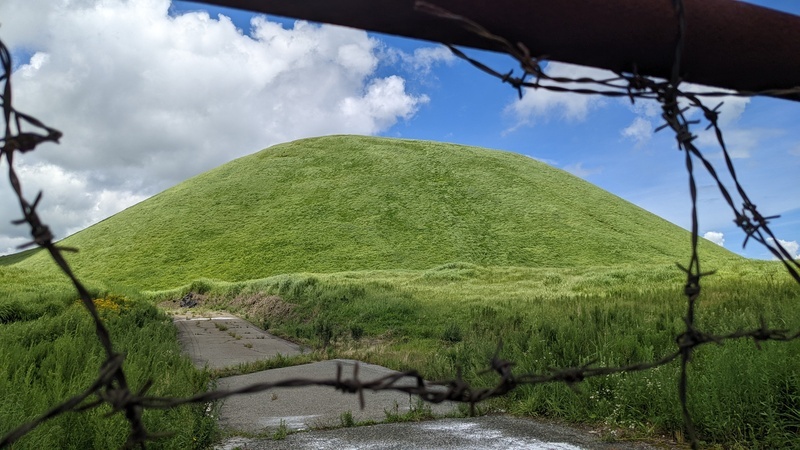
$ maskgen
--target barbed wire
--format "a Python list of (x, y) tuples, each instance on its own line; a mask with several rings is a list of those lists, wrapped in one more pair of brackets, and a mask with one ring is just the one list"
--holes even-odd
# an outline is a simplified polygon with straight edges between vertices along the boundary
[[(445, 43), (455, 54), (479, 69), (513, 86), (522, 99), (522, 88), (545, 89), (552, 91), (620, 97), (627, 96), (632, 101), (648, 99), (661, 103), (664, 124), (655, 131), (670, 127), (675, 134), (679, 149), (684, 151), (689, 184), (691, 207), (691, 255), (688, 267), (678, 266), (687, 276), (684, 291), (687, 301), (687, 312), (684, 318), (686, 329), (678, 338), (679, 351), (661, 360), (655, 365), (663, 365), (680, 356), (681, 365), (678, 389), (684, 425), (693, 449), (698, 447), (699, 443), (688, 407), (688, 382), (687, 369), (693, 350), (702, 344), (745, 337), (752, 337), (758, 345), (761, 340), (792, 340), (800, 337), (800, 332), (788, 335), (786, 330), (768, 329), (762, 317), (762, 329), (745, 332), (736, 332), (721, 336), (704, 333), (695, 327), (695, 305), (701, 291), (700, 280), (714, 272), (701, 272), (698, 248), (699, 236), (699, 224), (697, 208), (697, 188), (695, 179), (693, 158), (698, 159), (715, 182), (719, 191), (734, 213), (734, 223), (745, 232), (744, 246), (751, 238), (766, 247), (785, 267), (794, 280), (800, 284), (800, 265), (784, 247), (769, 228), (768, 222), (780, 216), (764, 216), (750, 200), (738, 179), (718, 122), (720, 103), (712, 109), (702, 103), (700, 96), (722, 96), (731, 94), (723, 91), (685, 92), (681, 90), (681, 66), (686, 36), (685, 10), (682, 0), (673, 0), (677, 26), (674, 58), (670, 80), (657, 81), (638, 74), (634, 64), (630, 74), (618, 73), (616, 77), (606, 79), (551, 77), (542, 69), (541, 64), (547, 57), (533, 57), (523, 43), (512, 44), (506, 39), (490, 32), (476, 22), (423, 1), (416, 1), (417, 9), (432, 15), (457, 22), (475, 34), (493, 42), (518, 62), (523, 72), (520, 77), (513, 77), (513, 71), (501, 73), (476, 60), (472, 59), (452, 45)], [(690, 126), (698, 124), (700, 120), (688, 120), (685, 114), (690, 107), (680, 107), (679, 98), (688, 99), (691, 107), (700, 108), (709, 124), (707, 129), (713, 128), (735, 188), (742, 200), (742, 211), (738, 210), (728, 189), (721, 180), (712, 164), (692, 142), (698, 137), (691, 133)], [(563, 84), (568, 83), (601, 85), (604, 89), (574, 88), (542, 84), (542, 80)], [(779, 94), (776, 90), (753, 93), (738, 92), (742, 96)], [(800, 92), (799, 87), (788, 90), (781, 90), (780, 94)], [(587, 372), (580, 370), (575, 375), (585, 376)], [(645, 365), (635, 370), (652, 368)], [(534, 82), (525, 81), (534, 76)]]
[[(152, 380), (134, 393), (127, 384), (124, 368), (125, 355), (114, 351), (113, 344), (88, 291), (70, 268), (62, 253), (76, 250), (56, 245), (48, 226), (42, 222), (37, 211), (43, 194), (39, 192), (32, 203), (27, 200), (14, 167), (14, 154), (32, 151), (43, 142), (58, 142), (62, 133), (13, 108), (11, 84), (12, 65), (10, 52), (0, 40), (0, 58), (3, 70), (0, 83), (4, 83), (2, 102), (5, 129), (0, 155), (7, 162), (10, 181), (24, 217), (13, 223), (29, 225), (33, 241), (23, 247), (35, 245), (46, 249), (59, 268), (68, 276), (93, 320), (97, 337), (106, 355), (98, 376), (84, 391), (55, 406), (35, 419), (17, 427), (0, 440), (0, 448), (12, 444), (44, 422), (67, 412), (81, 412), (109, 404), (112, 414), (123, 413), (130, 427), (126, 447), (145, 446), (146, 442), (165, 436), (148, 432), (141, 419), (145, 409), (167, 409), (193, 403), (206, 403), (237, 395), (250, 394), (280, 387), (324, 386), (359, 395), (360, 405), (364, 406), (363, 392), (391, 390), (411, 394), (433, 403), (451, 401), (469, 404), (472, 414), (477, 403), (504, 395), (521, 386), (557, 382), (572, 386), (589, 378), (627, 372), (645, 371), (680, 360), (679, 396), (685, 428), (693, 449), (699, 447), (699, 443), (688, 407), (688, 382), (687, 369), (694, 349), (703, 345), (737, 339), (752, 339), (757, 347), (764, 341), (789, 341), (800, 339), (800, 331), (769, 328), (762, 317), (760, 328), (718, 335), (704, 332), (695, 326), (695, 306), (701, 291), (700, 281), (713, 272), (701, 272), (698, 250), (697, 191), (693, 161), (698, 160), (712, 178), (734, 214), (736, 224), (746, 232), (745, 244), (751, 239), (767, 247), (783, 264), (791, 276), (800, 284), (800, 265), (775, 237), (767, 224), (778, 216), (763, 216), (750, 200), (738, 179), (717, 120), (720, 105), (710, 109), (701, 102), (700, 97), (771, 95), (800, 92), (800, 88), (751, 92), (735, 92), (719, 91), (695, 92), (681, 90), (680, 65), (686, 34), (686, 25), (682, 0), (673, 0), (677, 24), (674, 64), (670, 80), (655, 80), (638, 74), (634, 65), (631, 72), (604, 79), (551, 77), (540, 67), (547, 57), (533, 57), (521, 42), (514, 45), (504, 38), (493, 34), (475, 22), (425, 2), (416, 2), (416, 8), (420, 11), (457, 22), (477, 35), (493, 42), (519, 62), (523, 72), (521, 76), (496, 71), (445, 42), (453, 53), (479, 69), (511, 85), (523, 96), (523, 87), (581, 94), (658, 101), (661, 105), (664, 124), (656, 130), (670, 128), (675, 134), (679, 149), (684, 152), (692, 205), (691, 254), (688, 267), (678, 266), (687, 274), (683, 292), (687, 299), (685, 330), (674, 340), (677, 350), (657, 360), (616, 367), (596, 367), (593, 361), (577, 367), (551, 369), (544, 373), (513, 374), (515, 363), (501, 358), (502, 341), (484, 372), (496, 374), (497, 379), (491, 388), (478, 388), (465, 381), (459, 371), (453, 379), (427, 384), (416, 370), (400, 372), (369, 381), (359, 380), (359, 365), (355, 364), (351, 378), (344, 377), (342, 366), (338, 366), (336, 376), (326, 380), (295, 378), (269, 383), (257, 383), (237, 389), (204, 392), (185, 398), (147, 396)], [(737, 208), (729, 189), (722, 183), (715, 168), (693, 143), (696, 138), (689, 127), (700, 122), (686, 118), (687, 108), (699, 108), (713, 129), (723, 153), (727, 171), (742, 202), (741, 211)], [(600, 87), (565, 87), (557, 84), (595, 85)], [(688, 100), (689, 107), (680, 107), (678, 99)], [(36, 131), (25, 131), (24, 126)]]

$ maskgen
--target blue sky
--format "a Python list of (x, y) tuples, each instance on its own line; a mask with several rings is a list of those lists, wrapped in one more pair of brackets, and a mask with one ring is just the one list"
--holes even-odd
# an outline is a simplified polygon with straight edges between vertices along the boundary
[[(190, 176), (275, 143), (318, 134), (355, 133), (450, 142), (518, 152), (563, 169), (683, 227), (688, 227), (690, 207), (683, 157), (669, 132), (651, 133), (659, 124), (657, 105), (565, 94), (529, 92), (519, 101), (516, 91), (448, 54), (437, 44), (376, 34), (299, 25), (292, 19), (270, 17), (252, 22), (255, 14), (196, 3), (158, 0), (87, 2), (80, 9), (67, 0), (10, 0), (0, 7), (0, 18), (9, 14), (54, 24), (50, 27), (2, 26), (0, 36), (12, 48), (17, 64), (18, 101), (30, 112), (65, 132), (63, 144), (22, 160), (31, 185), (55, 192), (46, 211), (55, 217), (55, 231), (65, 236)], [(743, 100), (729, 97), (723, 110), (723, 131), (734, 155), (740, 179), (764, 215), (781, 214), (772, 229), (797, 252), (800, 230), (800, 189), (796, 182), (800, 161), (800, 103), (758, 98)], [(699, 176), (701, 233), (718, 233), (727, 248), (753, 258), (769, 258), (768, 252), (751, 243), (742, 250), (743, 236), (732, 223), (732, 215), (708, 177)], [(472, 50), (468, 54), (504, 72), (517, 66), (509, 57)], [(0, 227), (0, 251), (24, 240), (20, 230)], [(722, 169), (719, 151), (698, 126), (700, 148)], [(555, 63), (547, 69), (565, 74), (600, 75), (595, 70)], [(800, 15), (800, 3), (792, 1), (752, 2)], [(231, 53), (245, 55), (218, 66), (208, 61)], [(226, 102), (232, 92), (241, 95), (240, 108)], [(80, 106), (78, 113), (68, 109), (70, 99)], [(304, 45), (302, 55), (292, 53)]]

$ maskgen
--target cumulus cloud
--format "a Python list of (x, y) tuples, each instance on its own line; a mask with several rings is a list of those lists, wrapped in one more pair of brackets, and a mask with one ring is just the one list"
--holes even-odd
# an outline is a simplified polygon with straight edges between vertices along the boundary
[[(24, 193), (31, 199), (40, 191), (44, 193), (38, 209), (39, 214), (52, 230), (68, 235), (145, 199), (145, 195), (122, 189), (114, 190), (90, 187), (90, 181), (83, 175), (65, 170), (53, 164), (40, 163), (22, 165), (16, 169), (19, 177), (23, 181)], [(0, 253), (12, 253), (15, 247), (30, 240), (28, 227), (23, 226), (8, 226), (0, 223)], [(9, 193), (0, 196), (0, 211), (7, 212), (5, 217), (16, 218), (21, 216), (16, 198)]]
[[(0, 17), (15, 17), (0, 26), (0, 37), (13, 49), (24, 49), (34, 55), (15, 71), (13, 83), (16, 107), (65, 133), (60, 146), (48, 145), (24, 157), (23, 182), (46, 184), (45, 198), (62, 206), (46, 216), (59, 236), (87, 225), (85, 217), (101, 218), (176, 183), (235, 158), (283, 141), (335, 133), (376, 134), (413, 115), (429, 98), (409, 93), (401, 76), (377, 76), (382, 44), (363, 31), (297, 21), (291, 29), (257, 16), (245, 33), (224, 16), (212, 17), (202, 11), (170, 15), (170, 0), (4, 0), (0, 5)], [(421, 70), (447, 58), (438, 49), (423, 50), (412, 58)], [(0, 237), (14, 237), (19, 232), (0, 222)], [(7, 203), (1, 203), (0, 217), (19, 216)], [(9, 187), (0, 185), (0, 196), (8, 197)]]
[[(777, 239), (778, 243), (791, 255), (793, 259), (800, 259), (800, 244), (796, 241), (786, 241), (781, 239)], [(774, 239), (768, 237), (767, 242), (770, 246), (777, 248), (777, 246)]]
[(708, 240), (720, 246), (724, 247), (724, 234), (720, 232), (713, 231), (709, 231), (704, 233), (703, 237)]
[[(605, 101), (599, 96), (549, 91), (545, 89), (525, 89), (522, 97), (507, 107), (507, 111), (513, 114), (517, 120), (517, 127), (533, 123), (535, 119), (545, 119), (554, 115), (564, 120), (576, 122), (585, 120), (589, 112), (603, 105)], [(613, 73), (604, 70), (564, 63), (550, 62), (544, 71), (552, 77), (606, 79), (615, 77)], [(573, 83), (551, 83), (543, 80), (544, 85), (550, 84), (568, 88), (589, 88), (598, 87), (591, 84)]]
[(446, 46), (438, 45), (440, 46), (416, 48), (412, 53), (405, 52), (399, 49), (392, 48), (386, 49), (385, 53), (387, 61), (391, 63), (400, 63), (406, 71), (413, 72), (419, 76), (428, 76), (433, 68), (439, 64), (451, 65), (455, 62), (456, 58), (450, 50)]
[(580, 178), (587, 178), (588, 176), (602, 172), (602, 167), (590, 168), (584, 168), (582, 162), (577, 163), (568, 165), (563, 168), (565, 170)]
[[(655, 100), (643, 100), (637, 99), (633, 104), (626, 98), (621, 99), (636, 116), (632, 124), (621, 131), (623, 137), (632, 139), (638, 145), (643, 145), (653, 137), (652, 129), (664, 123), (660, 117), (662, 113), (661, 105)], [(744, 137), (755, 136), (755, 134), (736, 129), (735, 125), (746, 109), (750, 101), (749, 97), (739, 97), (733, 95), (709, 98), (700, 97), (706, 106), (713, 107), (722, 102), (717, 110), (719, 115), (717, 123), (727, 135), (739, 131)], [(726, 92), (725, 90), (691, 83), (683, 83), (680, 88), (685, 91), (695, 93), (712, 92)], [(716, 145), (716, 139), (713, 131), (698, 132), (700, 145)], [(747, 157), (754, 144), (752, 140), (744, 143), (732, 152), (739, 157)], [(692, 107), (686, 110), (686, 116), (690, 119), (701, 119), (704, 127), (706, 122), (699, 109)], [(689, 102), (684, 98), (680, 98), (678, 103), (681, 109), (689, 107)], [(729, 144), (728, 139), (725, 144)]]
[(394, 124), (398, 117), (407, 119), (415, 112), (418, 105), (429, 102), (428, 96), (411, 97), (405, 94), (405, 81), (398, 76), (394, 75), (386, 78), (377, 79), (370, 83), (365, 94), (358, 96), (345, 98), (341, 105), (341, 111), (344, 116), (352, 121), (352, 125), (366, 127), (369, 133), (376, 133)]
[(20, 247), (27, 244), (32, 240), (28, 237), (13, 237), (0, 235), (0, 255), (11, 254), (20, 251)]
[[(734, 159), (743, 159), (750, 158), (755, 150), (756, 152), (762, 145), (763, 141), (780, 135), (780, 131), (760, 128), (751, 128), (745, 129), (733, 127), (723, 128), (724, 140), (730, 156)], [(719, 150), (719, 146), (716, 135), (712, 130), (698, 132), (697, 143), (701, 146), (710, 149), (715, 149)]]
[(621, 131), (621, 135), (625, 138), (635, 141), (638, 145), (642, 145), (651, 139), (653, 132), (653, 128), (650, 121), (642, 117), (636, 117), (632, 123), (626, 128)]

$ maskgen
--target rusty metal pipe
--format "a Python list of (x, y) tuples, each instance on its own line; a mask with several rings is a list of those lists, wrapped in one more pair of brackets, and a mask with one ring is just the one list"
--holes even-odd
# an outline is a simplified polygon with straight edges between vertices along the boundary
[[(534, 55), (546, 55), (553, 60), (618, 71), (630, 72), (635, 64), (641, 74), (669, 79), (673, 60), (677, 26), (672, 0), (428, 0), (438, 6), (475, 21), (493, 33), (511, 41), (524, 43)], [(790, 89), (800, 86), (800, 17), (734, 0), (684, 0), (687, 24), (687, 33), (682, 68), (684, 81), (742, 91), (759, 91), (771, 89)], [(204, 3), (363, 29), (371, 31), (489, 50), (497, 50), (491, 43), (465, 30), (459, 24), (415, 11), (414, 0), (199, 0)], [(781, 97), (800, 101), (800, 93)]]

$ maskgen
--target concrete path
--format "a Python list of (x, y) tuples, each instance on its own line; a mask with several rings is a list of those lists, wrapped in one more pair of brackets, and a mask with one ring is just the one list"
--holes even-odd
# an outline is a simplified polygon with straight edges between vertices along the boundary
[(198, 368), (208, 367), (214, 369), (230, 367), (245, 363), (268, 359), (278, 355), (289, 356), (301, 353), (300, 346), (276, 337), (238, 317), (216, 313), (177, 315), (173, 319), (179, 334), (179, 340), (184, 350)]
[[(291, 431), (340, 425), (342, 414), (350, 413), (355, 421), (385, 421), (387, 411), (402, 414), (416, 406), (417, 401), (405, 393), (388, 391), (376, 392), (364, 391), (365, 408), (361, 410), (357, 395), (343, 393), (330, 388), (313, 386), (298, 388), (277, 388), (257, 393), (230, 397), (222, 402), (219, 419), (221, 425), (229, 432), (255, 434), (272, 433), (280, 427), (282, 422)], [(173, 316), (181, 345), (197, 367), (223, 368), (270, 358), (279, 354), (289, 356), (301, 353), (301, 347), (271, 335), (240, 318), (228, 314), (195, 312), (190, 310)], [(299, 378), (319, 380), (335, 379), (338, 365), (342, 365), (344, 377), (351, 379), (356, 360), (331, 360), (229, 377), (220, 378), (216, 385), (221, 389), (234, 389), (258, 383), (273, 382), (290, 378)], [(359, 380), (370, 381), (397, 372), (377, 365), (359, 363)], [(457, 410), (457, 404), (449, 403), (428, 406), (435, 415), (444, 415)]]
[(291, 434), (280, 440), (268, 439), (232, 438), (217, 448), (221, 450), (245, 449), (250, 450), (276, 450), (280, 449), (315, 450), (349, 450), (353, 449), (374, 450), (459, 450), (463, 449), (480, 450), (655, 450), (647, 444), (631, 442), (605, 442), (598, 434), (560, 425), (504, 416), (485, 416), (476, 418), (446, 419), (414, 423), (395, 423), (349, 428), (343, 428)]
[[(391, 391), (363, 391), (365, 409), (360, 408), (358, 395), (340, 392), (328, 387), (313, 386), (300, 388), (279, 388), (253, 394), (232, 397), (225, 400), (220, 411), (220, 422), (224, 428), (251, 433), (272, 433), (280, 427), (282, 420), (287, 430), (298, 430), (336, 426), (341, 425), (343, 413), (350, 413), (354, 421), (385, 421), (387, 412), (402, 414), (419, 405), (418, 401), (407, 394)], [(235, 389), (258, 383), (268, 383), (280, 380), (299, 378), (321, 380), (336, 378), (337, 366), (341, 365), (343, 378), (352, 379), (354, 366), (359, 365), (358, 379), (366, 382), (386, 376), (397, 372), (384, 367), (351, 360), (330, 360), (320, 362), (259, 372), (245, 375), (222, 378), (217, 382), (220, 389)], [(457, 411), (457, 405), (449, 402), (437, 405), (424, 405), (437, 415), (443, 415)], [(415, 385), (410, 378), (407, 385)]]
[[(223, 402), (219, 412), (219, 420), (228, 437), (216, 448), (223, 449), (457, 449), (468, 448), (478, 450), (505, 449), (560, 450), (596, 449), (641, 450), (654, 448), (640, 443), (604, 443), (598, 435), (574, 428), (503, 416), (491, 416), (463, 419), (445, 419), (416, 423), (396, 423), (325, 430), (302, 431), (290, 434), (283, 440), (240, 437), (254, 435), (271, 436), (283, 426), (286, 430), (294, 431), (342, 425), (343, 414), (350, 413), (355, 422), (371, 420), (378, 422), (386, 420), (387, 411), (401, 414), (417, 406), (417, 400), (398, 392), (364, 392), (365, 409), (361, 411), (357, 396), (322, 387), (272, 389), (260, 393), (230, 397)], [(223, 368), (274, 357), (278, 354), (289, 356), (302, 353), (299, 346), (271, 335), (240, 318), (222, 313), (201, 313), (184, 309), (173, 316), (182, 346), (198, 367)], [(290, 378), (331, 379), (336, 377), (337, 364), (343, 366), (343, 376), (351, 378), (356, 360), (332, 360), (218, 379), (218, 388), (229, 389)], [(367, 381), (396, 372), (383, 367), (359, 362), (359, 379)], [(455, 404), (427, 405), (435, 415), (444, 415), (457, 409)]]

